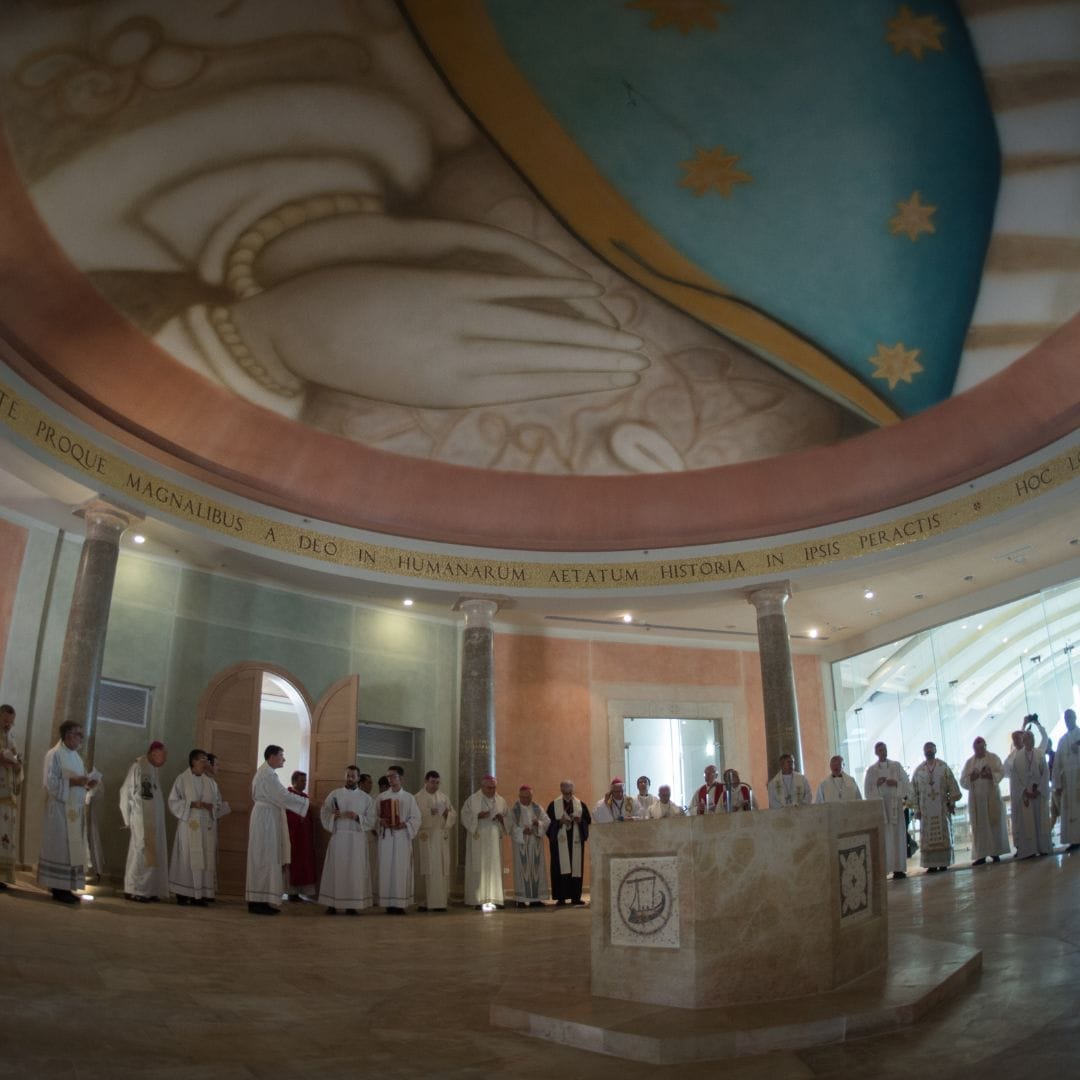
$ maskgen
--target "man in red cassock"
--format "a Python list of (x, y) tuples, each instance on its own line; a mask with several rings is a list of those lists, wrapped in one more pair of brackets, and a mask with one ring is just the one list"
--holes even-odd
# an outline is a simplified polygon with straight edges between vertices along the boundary
[[(313, 812), (303, 817), (287, 809), (286, 814), (291, 846), (291, 861), (288, 871), (288, 890), (290, 902), (313, 898), (318, 880), (315, 843), (315, 830), (319, 815)], [(289, 792), (311, 799), (306, 790), (307, 774), (298, 770), (292, 773)]]

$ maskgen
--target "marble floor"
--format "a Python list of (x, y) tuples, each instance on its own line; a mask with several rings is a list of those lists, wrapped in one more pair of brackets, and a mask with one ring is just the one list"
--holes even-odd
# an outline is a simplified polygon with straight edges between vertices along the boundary
[[(444, 914), (327, 918), (316, 905), (292, 904), (276, 919), (250, 917), (238, 901), (203, 909), (131, 904), (104, 887), (76, 909), (56, 904), (21, 877), (20, 886), (0, 895), (0, 949), (5, 977), (0, 982), (0, 1077), (187, 1080), (313, 1077), (447, 1078), (510, 1077), (540, 1080), (611, 1076), (623, 1079), (687, 1076), (687, 1067), (628, 1062), (539, 1041), (490, 1025), (490, 1005), (543, 991), (555, 999), (589, 994), (589, 910), (583, 909), (510, 910), (484, 915), (458, 908)], [(983, 950), (983, 970), (968, 992), (914, 1028), (841, 1044), (738, 1060), (739, 1078), (888, 1077), (1043, 1074), (1065, 1079), (1080, 1073), (1080, 857), (1079, 853), (926, 876), (921, 872), (888, 886), (892, 932), (918, 934), (929, 951), (939, 942), (957, 942)]]

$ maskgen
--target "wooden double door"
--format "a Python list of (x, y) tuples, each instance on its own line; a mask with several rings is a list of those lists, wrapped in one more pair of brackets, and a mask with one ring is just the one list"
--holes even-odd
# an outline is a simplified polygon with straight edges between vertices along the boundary
[[(314, 707), (306, 691), (296, 678), (282, 668), (250, 661), (225, 669), (208, 685), (199, 702), (196, 745), (217, 755), (217, 779), (223, 798), (230, 804), (231, 812), (219, 821), (218, 843), (218, 891), (225, 895), (243, 895), (245, 887), (248, 827), (252, 807), (251, 784), (262, 755), (259, 739), (263, 676), (266, 672), (293, 685), (301, 696), (312, 718), (308, 791), (314, 796), (313, 813), (326, 795), (343, 783), (345, 766), (356, 761), (356, 742), (359, 702), (359, 678), (353, 674), (332, 685)], [(321, 849), (324, 830), (317, 828)]]

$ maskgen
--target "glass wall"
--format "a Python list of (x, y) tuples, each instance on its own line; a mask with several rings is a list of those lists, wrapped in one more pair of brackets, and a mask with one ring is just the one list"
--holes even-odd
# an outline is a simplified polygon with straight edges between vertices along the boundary
[(1063, 709), (1080, 709), (1080, 654), (1073, 653), (1073, 643), (1080, 639), (1080, 579), (1012, 603), (914, 635), (831, 665), (836, 703), (836, 742), (851, 774), (860, 780), (879, 740), (887, 743), (890, 757), (900, 761), (911, 771), (922, 759), (922, 745), (934, 740), (939, 755), (957, 772), (971, 754), (974, 737), (984, 736), (990, 750), (1004, 759), (1011, 749), (1010, 735), (1030, 712), (1038, 714), (1054, 745), (1064, 732)]

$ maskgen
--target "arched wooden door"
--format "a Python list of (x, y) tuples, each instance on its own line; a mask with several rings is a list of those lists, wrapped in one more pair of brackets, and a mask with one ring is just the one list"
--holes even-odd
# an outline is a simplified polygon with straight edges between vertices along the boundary
[(310, 699), (298, 681), (284, 669), (251, 661), (229, 667), (211, 681), (198, 703), (197, 745), (217, 756), (217, 779), (223, 798), (230, 804), (231, 812), (220, 820), (218, 836), (218, 892), (227, 895), (242, 895), (245, 889), (248, 825), (252, 805), (251, 783), (261, 758), (261, 751), (258, 745), (263, 674), (267, 672), (289, 682), (301, 694), (310, 714)]
[[(351, 675), (338, 681), (329, 688), (315, 708), (312, 723), (309, 788), (316, 806), (321, 806), (329, 792), (343, 785), (345, 767), (356, 763), (357, 729), (359, 714), (359, 676)], [(319, 861), (321, 865), (329, 835), (320, 827), (316, 831)]]

